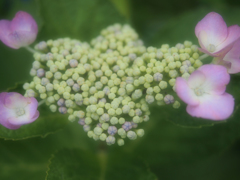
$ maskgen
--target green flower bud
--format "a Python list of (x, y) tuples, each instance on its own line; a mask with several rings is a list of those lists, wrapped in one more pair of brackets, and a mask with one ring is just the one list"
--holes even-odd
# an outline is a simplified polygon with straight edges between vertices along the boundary
[(117, 142), (119, 146), (123, 146), (124, 144), (124, 140), (123, 139), (119, 139)]
[(173, 108), (177, 109), (178, 108), (180, 107), (180, 103), (177, 101), (176, 100), (173, 104)]
[(135, 140), (137, 137), (136, 133), (133, 131), (128, 131), (127, 133), (127, 137), (131, 140)]
[(86, 117), (85, 120), (85, 124), (87, 124), (88, 125), (92, 123), (92, 119), (90, 117)]
[(97, 112), (98, 115), (102, 115), (104, 112), (103, 108), (98, 108), (96, 112)]
[(99, 138), (101, 141), (105, 141), (107, 137), (108, 136), (104, 133), (102, 133)]
[(103, 128), (97, 127), (94, 128), (94, 133), (99, 136), (100, 135), (101, 135), (103, 130), (101, 129)]
[(72, 122), (75, 121), (75, 116), (73, 115), (69, 115), (68, 118), (68, 120)]
[(162, 80), (159, 84), (159, 87), (162, 89), (166, 89), (167, 87), (167, 82), (163, 81)]
[(118, 134), (121, 136), (126, 136), (126, 132), (123, 128), (119, 128), (121, 129), (118, 129)]
[(144, 134), (144, 130), (142, 129), (138, 129), (137, 131), (137, 135), (140, 137), (142, 137)]
[(107, 144), (110, 145), (114, 144), (115, 142), (115, 137), (111, 136), (108, 136), (106, 139)]
[(55, 105), (50, 105), (49, 107), (52, 112), (56, 112), (57, 110), (57, 106)]
[(87, 135), (88, 135), (89, 138), (92, 138), (94, 134), (94, 132), (92, 131), (88, 131)]
[(114, 116), (115, 114), (115, 110), (112, 108), (111, 107), (108, 111), (108, 113), (110, 116)]

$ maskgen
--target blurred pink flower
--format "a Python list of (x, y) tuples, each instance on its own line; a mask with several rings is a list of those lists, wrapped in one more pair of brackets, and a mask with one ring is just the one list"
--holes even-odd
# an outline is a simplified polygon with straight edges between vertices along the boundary
[(219, 64), (224, 66), (228, 69), (228, 73), (232, 74), (239, 73), (240, 71), (240, 39), (234, 43), (234, 44), (231, 50), (223, 57), (217, 57), (214, 59), (214, 63)]
[(38, 32), (38, 28), (37, 24), (30, 14), (27, 13), (22, 11), (18, 11), (12, 21), (4, 20), (0, 20), (0, 40), (6, 45), (12, 48), (17, 49), (21, 47), (27, 46), (34, 42), (36, 38)]
[(228, 27), (223, 19), (219, 14), (214, 12), (210, 12), (200, 21), (198, 23), (195, 28), (195, 34), (197, 37), (199, 41), (200, 46), (201, 46), (200, 50), (205, 53), (215, 57), (222, 56), (223, 56), (232, 48), (234, 43), (240, 38), (240, 27), (237, 25), (235, 25)]
[(0, 123), (4, 126), (9, 129), (18, 129), (22, 125), (31, 123), (36, 120), (39, 116), (39, 111), (37, 110), (38, 104), (37, 100), (35, 98), (31, 97), (32, 98), (25, 97), (18, 93), (14, 92), (6, 93), (8, 92), (4, 92), (0, 93)]
[(234, 98), (229, 94), (225, 92), (226, 86), (230, 80), (230, 76), (227, 72), (227, 70), (225, 67), (218, 65), (214, 65), (204, 65), (197, 70), (193, 72), (190, 76), (188, 80), (183, 79), (185, 78), (178, 77), (176, 80), (176, 91), (178, 95), (184, 102), (188, 104), (187, 111), (191, 116), (204, 118), (214, 120), (223, 120), (228, 118), (232, 114), (234, 107)]

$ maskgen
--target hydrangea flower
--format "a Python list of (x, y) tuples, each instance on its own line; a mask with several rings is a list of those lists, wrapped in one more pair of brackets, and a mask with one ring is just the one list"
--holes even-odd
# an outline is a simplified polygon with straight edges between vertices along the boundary
[(9, 129), (18, 129), (22, 125), (31, 123), (36, 120), (39, 116), (39, 111), (37, 110), (38, 104), (37, 100), (35, 98), (31, 97), (25, 97), (18, 93), (14, 92), (6, 93), (8, 92), (3, 92), (1, 93), (0, 94), (0, 123), (4, 126)]
[(235, 42), (231, 50), (223, 57), (218, 57), (214, 59), (214, 62), (218, 64), (220, 64), (224, 66), (228, 69), (228, 73), (232, 74), (237, 73), (239, 73), (240, 71), (240, 38), (239, 40)]
[(234, 107), (234, 98), (229, 94), (225, 92), (226, 86), (230, 80), (230, 76), (227, 72), (227, 70), (225, 67), (218, 65), (204, 65), (195, 71), (191, 74), (188, 80), (183, 79), (185, 78), (178, 77), (176, 81), (176, 91), (178, 95), (184, 102), (188, 104), (187, 108), (187, 112), (192, 116), (204, 118), (214, 120), (223, 120), (228, 118), (232, 114)]
[(232, 47), (235, 42), (240, 38), (240, 27), (237, 25), (235, 25), (228, 27), (223, 19), (219, 14), (214, 12), (210, 12), (200, 21), (198, 23), (195, 28), (195, 34), (197, 37), (199, 41), (200, 46), (201, 46), (200, 50), (205, 53), (215, 57), (222, 56), (226, 54)]
[(34, 42), (36, 38), (38, 32), (38, 28), (37, 24), (30, 14), (27, 13), (22, 11), (18, 11), (12, 21), (5, 20), (1, 20), (0, 23), (0, 40), (6, 45), (14, 49), (17, 49), (21, 47), (27, 46)]

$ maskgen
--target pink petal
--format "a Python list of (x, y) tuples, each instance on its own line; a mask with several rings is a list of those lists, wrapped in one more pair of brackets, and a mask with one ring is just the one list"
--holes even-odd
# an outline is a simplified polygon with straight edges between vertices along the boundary
[(225, 93), (221, 95), (211, 95), (205, 94), (204, 97), (201, 98), (200, 103), (198, 106), (194, 106), (188, 105), (187, 108), (187, 112), (192, 116), (197, 117), (214, 120), (224, 120), (228, 118), (232, 114), (234, 107), (234, 99), (230, 94), (226, 93)]
[(31, 97), (30, 100), (31, 103), (25, 108), (27, 108), (29, 113), (29, 117), (32, 119), (36, 114), (36, 113), (38, 106), (38, 102), (35, 98)]
[(39, 111), (35, 111), (35, 115), (34, 113), (33, 117), (29, 117), (29, 114), (26, 114), (22, 116), (16, 117), (13, 116), (8, 119), (9, 123), (15, 125), (20, 126), (22, 125), (31, 123), (36, 120), (39, 116)]
[[(36, 99), (32, 97), (33, 98), (27, 98), (18, 93), (14, 92), (10, 93), (2, 92), (4, 93), (0, 93), (0, 123), (4, 126), (9, 129), (17, 129), (22, 125), (30, 123), (36, 120), (39, 116), (39, 111), (37, 111), (38, 103)], [(18, 116), (16, 113), (17, 108), (23, 108), (25, 112), (25, 114)]]
[(234, 44), (240, 37), (240, 27), (238, 25), (235, 25), (228, 27), (228, 35), (225, 41), (224, 41), (220, 44), (217, 46), (217, 48), (216, 52), (213, 53), (217, 56), (225, 55), (231, 48), (232, 48)]
[(11, 109), (16, 108), (23, 108), (29, 104), (30, 103), (29, 99), (25, 97), (18, 93), (14, 92), (9, 92), (11, 93), (8, 93), (5, 95), (4, 102), (3, 102), (6, 107)]
[(228, 70), (229, 71), (227, 72), (232, 74), (240, 72), (240, 37), (234, 44), (234, 45), (230, 51), (224, 56), (223, 61), (231, 64)]
[(176, 80), (176, 92), (179, 97), (186, 103), (190, 105), (198, 105), (199, 103), (198, 99), (193, 90), (188, 86), (187, 82), (184, 78), (178, 77)]
[(0, 23), (0, 40), (6, 45), (14, 49), (18, 49), (19, 48), (15, 46), (9, 38), (9, 34), (11, 33), (10, 26), (10, 21), (5, 20), (1, 20)]
[(31, 15), (25, 12), (21, 11), (17, 12), (15, 16), (11, 22), (11, 30), (14, 31), (24, 31), (29, 32), (34, 31), (36, 35), (38, 31), (38, 27), (35, 21)]
[(5, 127), (9, 129), (18, 129), (20, 126), (13, 125), (8, 122), (8, 118), (11, 117), (12, 113), (12, 111), (6, 108), (3, 103), (4, 99), (7, 94), (7, 92), (2, 92), (4, 93), (0, 93), (0, 124), (1, 124)]
[(226, 89), (226, 85), (228, 84), (230, 80), (230, 76), (227, 71), (227, 70), (224, 66), (209, 64), (208, 65), (204, 65), (199, 68), (198, 71), (200, 71), (205, 75), (206, 79), (206, 80), (202, 86), (205, 92), (208, 93), (213, 94), (217, 94), (219, 95), (224, 93)]
[(200, 86), (205, 82), (206, 78), (205, 76), (201, 71), (197, 70), (193, 72), (190, 76), (188, 80), (188, 84), (190, 88), (194, 89)]
[[(195, 35), (199, 38), (200, 33), (201, 31), (205, 31), (207, 35), (208, 40), (208, 44), (218, 45), (226, 39), (228, 34), (227, 27), (227, 26), (221, 15), (217, 14), (219, 13), (212, 12), (210, 13), (209, 13), (200, 21), (198, 23), (195, 28)], [(206, 45), (205, 48), (207, 49)], [(203, 46), (202, 48), (204, 49)]]

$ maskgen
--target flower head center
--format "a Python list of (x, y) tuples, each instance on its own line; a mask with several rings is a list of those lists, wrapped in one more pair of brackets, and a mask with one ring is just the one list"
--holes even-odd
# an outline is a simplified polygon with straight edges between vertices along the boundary
[(216, 50), (216, 46), (212, 44), (209, 44), (208, 47), (208, 51), (210, 52), (214, 52)]
[(199, 87), (197, 88), (195, 88), (194, 91), (197, 96), (201, 96), (205, 93), (203, 89)]
[(21, 116), (25, 114), (25, 112), (24, 108), (16, 108), (15, 111), (17, 116)]

